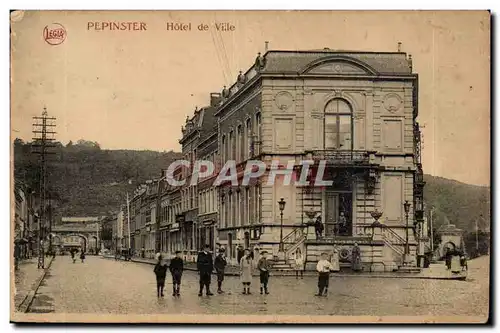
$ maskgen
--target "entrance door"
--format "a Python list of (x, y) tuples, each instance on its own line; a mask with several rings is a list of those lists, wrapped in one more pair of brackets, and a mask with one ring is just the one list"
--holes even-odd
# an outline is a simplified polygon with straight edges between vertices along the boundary
[(325, 216), (324, 221), (324, 237), (330, 237), (335, 236), (336, 230), (337, 221), (338, 213), (338, 194), (327, 190), (325, 193), (325, 199), (324, 212)]

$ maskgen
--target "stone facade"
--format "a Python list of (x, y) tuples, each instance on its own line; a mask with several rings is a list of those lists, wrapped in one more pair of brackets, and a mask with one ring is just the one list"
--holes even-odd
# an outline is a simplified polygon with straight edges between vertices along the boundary
[[(334, 182), (338, 178), (348, 178), (347, 186), (305, 189), (297, 186), (269, 185), (263, 182), (250, 186), (250, 201), (244, 195), (248, 189), (225, 185), (221, 186), (219, 237), (222, 243), (230, 247), (229, 254), (234, 254), (236, 245), (269, 249), (276, 255), (282, 234), (286, 236), (308, 221), (306, 214), (311, 209), (322, 215), (327, 237), (359, 237), (358, 241), (365, 239), (366, 246), (362, 246), (363, 252), (374, 252), (372, 242), (366, 241), (373, 219), (370, 212), (377, 210), (384, 213), (380, 221), (391, 230), (392, 248), (404, 249), (408, 221), (408, 240), (410, 252), (416, 254), (416, 241), (413, 231), (416, 201), (414, 181), (420, 158), (416, 153), (419, 133), (415, 133), (417, 110), (417, 75), (411, 72), (411, 58), (403, 53), (351, 53), (326, 50), (321, 52), (291, 52), (271, 51), (256, 59), (256, 63), (247, 73), (243, 85), (238, 82), (222, 93), (224, 99), (218, 110), (220, 158), (222, 162), (233, 159), (238, 163), (255, 157), (270, 165), (274, 159), (285, 165), (291, 160), (297, 167), (300, 160), (312, 160), (327, 157), (327, 167)], [(345, 235), (338, 235), (336, 231), (341, 210), (348, 220), (348, 230), (343, 230)], [(400, 260), (400, 255), (383, 254), (383, 241), (378, 255), (387, 264)], [(283, 231), (277, 201), (283, 197), (287, 203), (283, 212)], [(406, 200), (411, 203), (407, 221), (403, 207)], [(367, 164), (361, 167), (356, 162), (358, 156)], [(259, 151), (251, 151), (251, 143), (257, 143)], [(251, 121), (251, 127), (247, 128), (247, 120)]]
[[(226, 248), (229, 261), (235, 262), (238, 245), (255, 251), (266, 250), (272, 253), (277, 261), (286, 266), (293, 264), (293, 254), (299, 248), (306, 256), (306, 267), (313, 268), (321, 252), (339, 253), (341, 264), (349, 265), (351, 247), (356, 243), (360, 246), (363, 270), (393, 270), (403, 265), (414, 265), (421, 236), (416, 235), (417, 226), (423, 222), (423, 174), (420, 156), (420, 132), (416, 119), (418, 115), (418, 75), (412, 72), (412, 58), (404, 53), (325, 51), (270, 51), (257, 57), (253, 66), (238, 76), (232, 87), (225, 87), (220, 94), (212, 94), (209, 106), (196, 110), (183, 127), (180, 141), (184, 158), (192, 163), (196, 160), (211, 160), (218, 170), (228, 161), (235, 161), (239, 177), (238, 186), (227, 182), (214, 186), (214, 177), (204, 178), (191, 185), (192, 169), (182, 168), (176, 171), (174, 178), (187, 180), (184, 186), (162, 188), (160, 218), (161, 250), (170, 253), (176, 250), (195, 251), (208, 244), (215, 249), (217, 244)], [(301, 161), (310, 161), (308, 185), (283, 185), (285, 174), (277, 175), (275, 184), (268, 184), (267, 179), (279, 171), (278, 166), (293, 166), (293, 177), (298, 178), (306, 169)], [(247, 184), (240, 184), (244, 169), (248, 160), (261, 160), (268, 166), (263, 175)], [(325, 229), (321, 238), (317, 238), (313, 227), (308, 225), (316, 215), (321, 215)], [(144, 222), (135, 218), (136, 245), (144, 246)], [(140, 202), (131, 214), (147, 208), (151, 201), (141, 190), (137, 195)], [(322, 179), (331, 183), (321, 186), (312, 183), (321, 170), (321, 161), (326, 161)], [(375, 212), (382, 212), (378, 225), (373, 225)], [(282, 197), (286, 203), (282, 212), (279, 208), (278, 202)], [(147, 216), (147, 211), (141, 211), (141, 216)]]

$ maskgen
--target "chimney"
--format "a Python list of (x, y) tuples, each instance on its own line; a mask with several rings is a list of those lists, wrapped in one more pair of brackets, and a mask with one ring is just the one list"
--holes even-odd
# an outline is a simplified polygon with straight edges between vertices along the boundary
[(401, 48), (402, 44), (401, 42), (398, 42), (398, 52), (401, 52)]
[(269, 47), (269, 41), (265, 41), (265, 52), (267, 52)]
[(214, 107), (218, 105), (221, 99), (221, 94), (219, 93), (211, 93), (210, 96), (210, 106), (213, 107)]

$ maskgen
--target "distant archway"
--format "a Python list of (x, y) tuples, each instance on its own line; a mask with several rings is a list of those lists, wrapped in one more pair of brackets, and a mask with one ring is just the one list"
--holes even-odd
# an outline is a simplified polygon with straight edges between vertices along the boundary
[[(60, 245), (61, 245), (65, 248), (79, 248), (83, 251), (86, 252), (88, 243), (87, 237), (81, 234), (69, 234), (62, 236), (62, 237)], [(55, 236), (58, 237), (60, 236)]]

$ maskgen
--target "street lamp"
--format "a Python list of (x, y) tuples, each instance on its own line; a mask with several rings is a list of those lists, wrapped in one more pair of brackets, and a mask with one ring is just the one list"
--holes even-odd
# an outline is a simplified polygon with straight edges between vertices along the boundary
[(279, 251), (282, 252), (284, 251), (283, 236), (283, 212), (285, 208), (286, 203), (283, 197), (282, 199), (281, 197), (280, 201), (278, 201), (280, 213), (281, 223), (280, 234), (280, 238)]
[(409, 254), (409, 230), (408, 232), (409, 226), (409, 220), (408, 222), (409, 216), (409, 212), (411, 204), (410, 204), (407, 199), (404, 204), (404, 208), (406, 220), (406, 239), (405, 254), (405, 258), (406, 260)]

